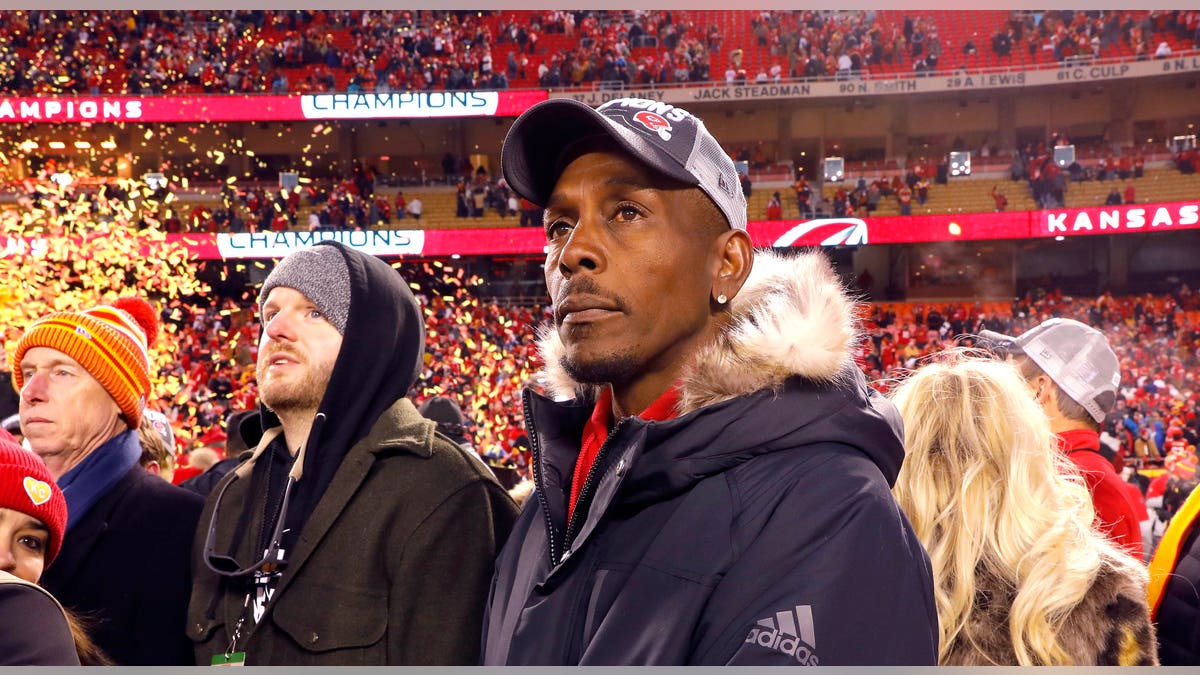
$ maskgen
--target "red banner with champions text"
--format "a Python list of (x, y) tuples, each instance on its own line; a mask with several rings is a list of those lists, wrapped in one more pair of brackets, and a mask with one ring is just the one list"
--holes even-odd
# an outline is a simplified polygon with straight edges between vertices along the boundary
[(470, 117), (477, 116), (518, 116), (530, 106), (547, 98), (547, 92), (540, 90), (516, 91), (436, 91), (373, 93), (331, 93), (296, 95), (109, 96), (35, 97), (0, 97), (0, 122), (39, 123), (170, 122), (301, 121), (309, 120)]

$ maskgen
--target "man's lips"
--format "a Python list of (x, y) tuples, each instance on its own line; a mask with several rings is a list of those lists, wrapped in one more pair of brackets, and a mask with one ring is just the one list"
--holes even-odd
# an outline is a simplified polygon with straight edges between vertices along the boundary
[(596, 321), (620, 313), (618, 306), (609, 300), (595, 296), (572, 296), (555, 305), (555, 314), (558, 324), (584, 323)]
[(34, 424), (48, 424), (53, 422), (48, 419), (39, 417), (28, 417), (24, 422), (25, 425)]
[(267, 362), (268, 369), (279, 367), (285, 367), (299, 364), (300, 363), (299, 359), (292, 355), (284, 353), (277, 353), (272, 355), (271, 355)]

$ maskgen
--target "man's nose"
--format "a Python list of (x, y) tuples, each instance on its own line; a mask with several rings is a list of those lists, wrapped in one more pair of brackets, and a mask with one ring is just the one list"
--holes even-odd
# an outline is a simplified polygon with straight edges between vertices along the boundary
[(29, 403), (40, 402), (47, 400), (48, 376), (45, 372), (39, 370), (34, 370), (26, 379), (24, 384), (19, 395)]
[(278, 312), (268, 323), (266, 329), (267, 335), (273, 340), (277, 341), (282, 339), (291, 341), (295, 339), (295, 322), (288, 312)]

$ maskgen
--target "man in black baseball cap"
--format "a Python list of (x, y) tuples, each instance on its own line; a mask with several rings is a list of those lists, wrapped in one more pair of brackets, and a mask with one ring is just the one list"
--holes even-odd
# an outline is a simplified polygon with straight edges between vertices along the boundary
[(733, 163), (699, 118), (674, 105), (625, 97), (593, 109), (573, 100), (557, 99), (534, 106), (515, 122), (504, 144), (500, 168), (515, 192), (545, 209), (546, 283), (554, 305), (553, 322), (541, 339), (546, 396), (526, 390), (524, 400), (536, 488), (499, 559), (484, 628), (484, 665), (936, 664), (938, 639), (929, 560), (889, 492), (904, 455), (895, 408), (873, 395), (852, 361), (857, 337), (852, 306), (826, 259), (816, 252), (789, 259), (753, 250), (746, 228), (746, 204)]

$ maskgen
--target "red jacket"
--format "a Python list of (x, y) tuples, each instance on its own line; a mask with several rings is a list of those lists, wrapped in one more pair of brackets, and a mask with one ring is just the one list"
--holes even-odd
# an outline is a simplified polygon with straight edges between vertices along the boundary
[(1099, 453), (1099, 434), (1089, 430), (1072, 430), (1058, 434), (1061, 446), (1068, 457), (1080, 471), (1092, 496), (1098, 528), (1112, 541), (1138, 560), (1143, 560), (1143, 547), (1137, 509), (1124, 485), (1124, 481), (1117, 475), (1111, 463)]

